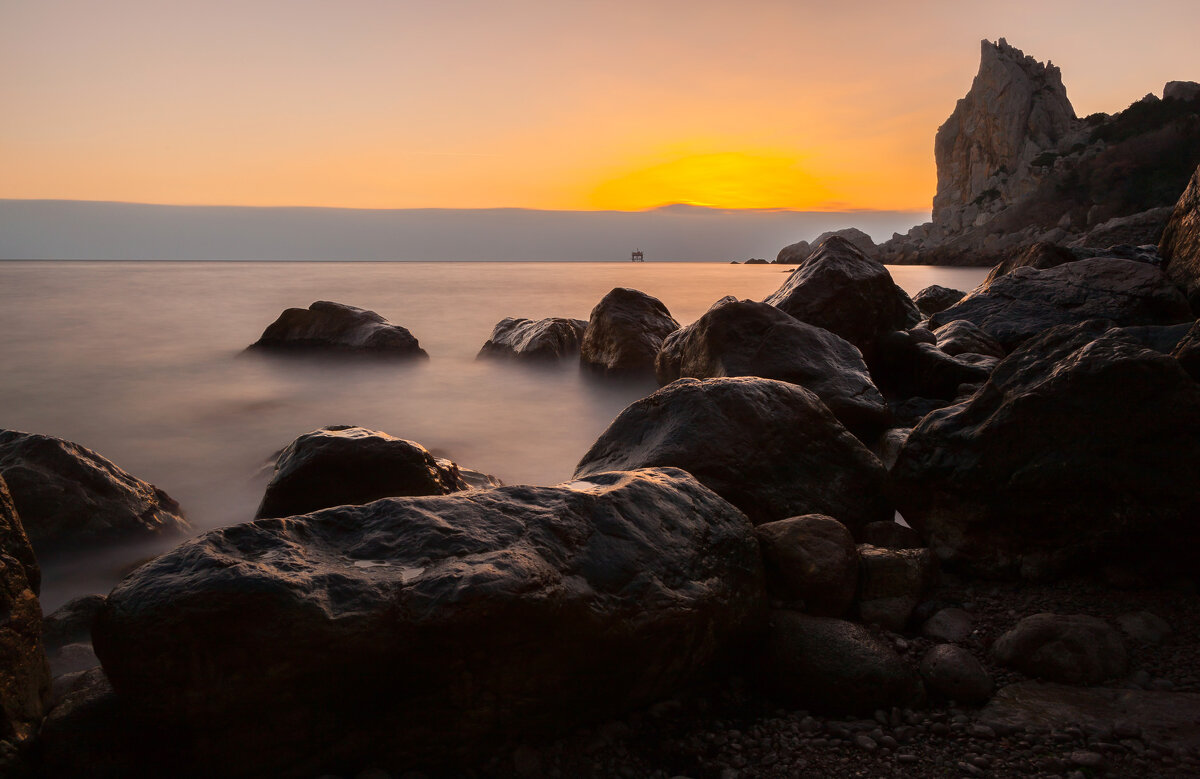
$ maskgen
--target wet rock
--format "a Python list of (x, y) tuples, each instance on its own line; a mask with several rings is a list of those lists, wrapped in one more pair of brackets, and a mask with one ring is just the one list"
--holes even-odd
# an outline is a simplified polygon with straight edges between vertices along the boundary
[(1107, 333), (1103, 322), (1053, 328), (1016, 351), (997, 366), (987, 384), (968, 401), (927, 415), (910, 435), (890, 475), (896, 507), (946, 564), (981, 575), (1048, 579), (1074, 566), (1100, 564), (1113, 559), (1166, 561), (1169, 549), (1187, 548), (1198, 531), (1193, 521), (1194, 494), (1190, 486), (1200, 482), (1200, 390), (1173, 358), (1151, 351), (1117, 330)]
[(1169, 623), (1152, 612), (1144, 611), (1129, 612), (1118, 615), (1115, 620), (1122, 631), (1133, 640), (1145, 644), (1159, 644), (1173, 631)]
[(863, 528), (862, 539), (865, 544), (878, 548), (898, 550), (923, 548), (924, 544), (919, 534), (912, 528), (894, 521), (871, 522)]
[(862, 544), (858, 547), (860, 562), (859, 587), (857, 596), (860, 619), (867, 624), (877, 624), (886, 629), (898, 632), (903, 630), (917, 605), (936, 581), (937, 569), (932, 553), (927, 549), (887, 549)]
[(160, 489), (134, 477), (98, 454), (75, 443), (48, 436), (5, 430), (0, 432), (0, 474), (7, 482), (15, 506), (35, 551), (43, 559), (64, 551), (163, 535), (181, 535), (190, 529), (177, 502)]
[(1020, 268), (981, 286), (956, 305), (931, 317), (930, 323), (935, 329), (953, 321), (965, 319), (980, 327), (1008, 350), (1054, 326), (1101, 318), (1110, 320), (1118, 326), (1174, 324), (1194, 319), (1186, 299), (1158, 268), (1144, 263), (1112, 258), (1096, 258), (1067, 263), (1047, 270)]
[(403, 358), (427, 359), (428, 355), (420, 346), (418, 340), (404, 327), (394, 324), (375, 312), (331, 301), (315, 301), (307, 309), (287, 308), (249, 349), (283, 352), (292, 351), (317, 352), (360, 353)]
[(963, 642), (971, 635), (973, 628), (973, 621), (970, 614), (963, 609), (954, 607), (940, 609), (924, 622), (921, 629), (922, 635), (932, 640), (940, 642), (955, 643)]
[(652, 374), (656, 357), (664, 339), (680, 326), (658, 299), (635, 289), (614, 288), (592, 310), (581, 344), (581, 364), (586, 368), (609, 375)]
[(1193, 309), (1200, 311), (1200, 166), (1196, 171), (1177, 202), (1159, 243), (1159, 252), (1165, 262), (1166, 272), (1170, 279), (1182, 287)]
[(392, 498), (282, 519), (264, 519), (208, 532), (139, 568), (115, 588), (93, 629), (95, 648), (117, 693), (141, 712), (184, 733), (197, 775), (316, 775), (337, 765), (409, 765), (480, 757), (508, 739), (564, 731), (647, 704), (673, 692), (759, 623), (765, 596), (758, 544), (744, 515), (679, 469), (661, 469), (596, 475), (557, 487), (517, 486), (416, 498)]
[(468, 488), (453, 462), (443, 466), (420, 444), (377, 431), (354, 426), (336, 425), (319, 429), (298, 437), (287, 446), (278, 457), (273, 474), (256, 514), (257, 518), (291, 516), (339, 505), (368, 503), (379, 498), (446, 494)]
[(548, 318), (535, 321), (523, 318), (510, 318), (502, 320), (496, 325), (489, 340), (481, 348), (477, 358), (504, 358), (543, 362), (551, 362), (577, 355), (587, 323), (581, 320), (564, 318)]
[(815, 394), (791, 384), (759, 378), (727, 378), (703, 380), (681, 379), (630, 405), (619, 415), (583, 457), (576, 470), (577, 478), (604, 471), (666, 466), (682, 468), (738, 507), (756, 524), (808, 514), (831, 515), (856, 533), (868, 522), (891, 518), (892, 512), (881, 492), (886, 473), (881, 463), (833, 417)]
[(42, 615), (37, 593), (38, 574), (32, 551), (4, 479), (0, 477), (0, 750), (20, 749), (37, 733), (50, 693), (50, 675), (42, 643)]
[(934, 345), (918, 341), (909, 332), (897, 331), (881, 336), (877, 341), (874, 361), (872, 365), (872, 375), (884, 390), (901, 397), (939, 398), (949, 400), (956, 398), (960, 385), (984, 382), (990, 374), (990, 366), (977, 365), (949, 355)]
[(1120, 634), (1104, 620), (1086, 615), (1066, 615), (1043, 613), (1024, 618), (997, 640), (992, 649), (996, 661), (1020, 671), (1028, 676), (1050, 681), (1077, 684), (1093, 684), (1125, 673), (1128, 666), (1128, 654)]
[(912, 298), (913, 302), (926, 317), (951, 307), (967, 294), (962, 291), (949, 288), (938, 285), (932, 285), (921, 290)]
[(88, 595), (72, 599), (44, 619), (43, 638), (48, 651), (52, 651), (69, 644), (81, 642), (90, 642), (92, 621), (106, 600), (104, 595)]
[(991, 678), (980, 662), (966, 649), (950, 644), (940, 644), (927, 651), (920, 663), (920, 674), (928, 690), (933, 694), (964, 704), (981, 704), (989, 699), (993, 687)]
[(763, 667), (763, 681), (770, 693), (803, 708), (834, 713), (869, 714), (875, 710), (909, 706), (922, 696), (921, 685), (914, 672), (894, 650), (861, 625), (841, 620), (811, 616), (792, 611), (778, 610), (772, 612)]
[(802, 603), (802, 611), (819, 616), (842, 617), (852, 604), (858, 579), (858, 552), (853, 538), (845, 526), (833, 518), (820, 515), (808, 515), (761, 524), (754, 531), (761, 545), (769, 592), (779, 600)]
[(948, 355), (958, 356), (970, 353), (1003, 359), (1006, 355), (1004, 348), (993, 338), (976, 325), (966, 320), (955, 320), (939, 327), (934, 331), (937, 341), (937, 346)]
[(727, 297), (719, 301), (695, 322), (674, 332), (664, 341), (655, 363), (658, 381), (663, 385), (682, 377), (705, 378), (753, 376), (792, 383), (812, 390), (849, 430), (870, 435), (886, 427), (890, 417), (887, 405), (874, 384), (858, 349), (837, 335), (800, 321), (777, 308), (764, 303)]
[(800, 320), (835, 333), (857, 347), (870, 363), (876, 339), (886, 333), (914, 326), (922, 317), (906, 293), (896, 285), (884, 265), (867, 257), (848, 241), (839, 237), (831, 237), (818, 246), (781, 287), (764, 301)]

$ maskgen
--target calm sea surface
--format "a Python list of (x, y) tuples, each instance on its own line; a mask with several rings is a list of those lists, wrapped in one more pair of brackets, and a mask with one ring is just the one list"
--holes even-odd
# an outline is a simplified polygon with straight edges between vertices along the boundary
[[(723, 295), (762, 300), (787, 278), (780, 266), (742, 266), (708, 263), (296, 263), (0, 262), (0, 427), (65, 437), (97, 451), (136, 476), (156, 484), (177, 499), (198, 531), (252, 519), (277, 451), (303, 432), (328, 424), (358, 424), (419, 442), (437, 454), (513, 483), (554, 484), (569, 479), (578, 460), (621, 408), (655, 388), (653, 383), (605, 382), (582, 375), (574, 363), (544, 370), (474, 359), (496, 322), (507, 316), (587, 318), (593, 305), (614, 286), (635, 287), (661, 299), (683, 325), (693, 321)], [(323, 298), (374, 310), (411, 330), (432, 358), (424, 364), (406, 365), (274, 358), (242, 352), (285, 307), (303, 307)], [(126, 567), (166, 547), (152, 545), (81, 554), (79, 559), (45, 567), (42, 601), (47, 613), (74, 595), (108, 591)], [(982, 280), (987, 270), (896, 265), (893, 278), (911, 294), (933, 283), (969, 291)]]

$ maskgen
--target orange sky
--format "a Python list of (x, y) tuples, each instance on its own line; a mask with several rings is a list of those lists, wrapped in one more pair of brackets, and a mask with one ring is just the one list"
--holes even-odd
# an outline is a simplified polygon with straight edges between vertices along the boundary
[(674, 0), (517, 2), (362, 0), (0, 1), (0, 198), (56, 198), (188, 204), (635, 210), (675, 202), (731, 208), (850, 209), (925, 209), (934, 193), (933, 133), (967, 89), (978, 64), (979, 39), (1003, 37), (1026, 53), (1058, 63), (1077, 112), (1116, 111), (1171, 79), (1200, 80), (1200, 4), (1194, 0), (1144, 0), (1140, 3), (1054, 2), (827, 2)]

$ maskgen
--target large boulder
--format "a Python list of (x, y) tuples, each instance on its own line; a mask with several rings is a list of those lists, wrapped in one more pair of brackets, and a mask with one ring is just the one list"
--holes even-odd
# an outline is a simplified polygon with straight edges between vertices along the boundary
[(679, 328), (679, 323), (672, 317), (664, 304), (656, 298), (638, 290), (627, 288), (613, 288), (592, 310), (581, 344), (581, 365), (596, 372), (612, 375), (653, 374), (655, 359), (664, 339)]
[(428, 358), (428, 354), (421, 348), (417, 339), (405, 328), (390, 322), (375, 312), (331, 301), (315, 301), (308, 309), (288, 308), (270, 325), (250, 348), (274, 351), (322, 351), (344, 353), (360, 353), (403, 358)]
[(1071, 324), (1098, 318), (1108, 319), (1120, 326), (1173, 324), (1194, 319), (1186, 299), (1158, 268), (1146, 263), (1114, 258), (1095, 258), (1063, 264), (1044, 271), (1029, 267), (1019, 268), (982, 285), (956, 305), (930, 317), (931, 326), (937, 328), (952, 321), (965, 319), (980, 327), (1008, 350), (1056, 325)]
[(867, 257), (847, 240), (835, 235), (821, 243), (776, 292), (764, 300), (799, 320), (835, 333), (860, 349), (869, 363), (876, 338), (886, 333), (912, 327), (922, 318), (919, 311), (905, 292), (895, 284), (884, 265)]
[(875, 624), (898, 633), (905, 628), (917, 606), (937, 580), (936, 561), (928, 548), (895, 549), (876, 547), (865, 543), (858, 546), (859, 569), (857, 597), (859, 618), (866, 624)]
[(1055, 267), (1081, 259), (1067, 247), (1044, 241), (1039, 241), (1027, 247), (993, 267), (986, 278), (984, 284), (989, 283), (1000, 277), (1005, 275), (1020, 267), (1028, 267), (1043, 270)]
[(846, 527), (835, 519), (820, 515), (806, 515), (758, 525), (754, 531), (761, 545), (769, 592), (776, 598), (794, 604), (807, 613), (822, 616), (838, 617), (846, 613), (854, 599), (859, 571), (859, 555), (853, 538)]
[(809, 242), (803, 240), (786, 246), (780, 250), (774, 262), (776, 264), (799, 264), (809, 257), (812, 251), (812, 247)]
[(928, 316), (946, 309), (955, 304), (967, 294), (962, 291), (935, 284), (922, 289), (912, 298), (913, 302), (924, 315)]
[(1200, 168), (1199, 166), (1177, 203), (1165, 229), (1159, 245), (1159, 252), (1166, 264), (1167, 275), (1183, 288), (1193, 309), (1200, 311)]
[(186, 533), (190, 528), (177, 502), (160, 489), (131, 475), (100, 455), (77, 444), (54, 437), (0, 429), (0, 474), (7, 482), (15, 505), (36, 552), (42, 559), (64, 551), (143, 538)]
[(1040, 578), (1112, 557), (1166, 561), (1171, 550), (1188, 550), (1200, 537), (1200, 526), (1196, 522), (1194, 485), (1200, 483), (1200, 389), (1173, 358), (1148, 349), (1118, 329), (1106, 332), (1104, 322), (1058, 327), (1026, 343), (998, 365), (987, 384), (968, 401), (927, 415), (909, 436), (891, 473), (894, 500), (902, 515), (949, 565), (984, 575)]
[(577, 479), (605, 471), (655, 467), (680, 467), (744, 511), (757, 524), (808, 514), (825, 514), (839, 520), (857, 534), (865, 523), (890, 518), (893, 513), (881, 490), (887, 475), (881, 463), (833, 417), (815, 394), (789, 383), (757, 378), (724, 378), (704, 380), (680, 379), (624, 409), (580, 461), (575, 473)]
[(1122, 675), (1128, 670), (1128, 652), (1118, 631), (1102, 619), (1087, 615), (1062, 615), (1050, 613), (1041, 613), (1026, 617), (997, 639), (992, 649), (996, 661), (1016, 669), (1029, 676), (1049, 681), (1077, 684), (1096, 684), (1113, 677)]
[(999, 343), (976, 325), (966, 320), (955, 320), (939, 327), (934, 332), (938, 348), (949, 355), (978, 354), (1002, 359), (1007, 353)]
[(984, 703), (990, 697), (993, 686), (991, 678), (981, 663), (966, 649), (950, 644), (938, 644), (930, 649), (922, 658), (919, 668), (921, 676), (930, 692), (961, 703), (972, 704)]
[(716, 303), (695, 322), (672, 333), (664, 341), (655, 363), (658, 382), (665, 384), (683, 377), (706, 378), (753, 376), (798, 384), (814, 392), (848, 429), (870, 435), (886, 427), (891, 417), (886, 402), (873, 383), (860, 351), (844, 339), (824, 329), (802, 322), (773, 306), (758, 302), (727, 297)]
[(812, 246), (817, 247), (828, 239), (835, 236), (849, 242), (867, 257), (873, 257), (877, 247), (870, 235), (857, 228), (851, 227), (832, 231), (823, 232), (812, 241)]
[(262, 519), (209, 532), (144, 565), (115, 587), (93, 628), (96, 651), (117, 694), (138, 710), (183, 734), (190, 747), (192, 773), (202, 776), (313, 776), (329, 770), (351, 775), (370, 764), (400, 766), (478, 758), (506, 739), (558, 732), (618, 714), (668, 695), (760, 624), (765, 595), (758, 545), (744, 515), (681, 470), (663, 469), (598, 475), (555, 487), (516, 486), (431, 497), (393, 498), (283, 519)]
[(453, 462), (437, 460), (420, 444), (377, 431), (355, 426), (337, 425), (325, 427), (298, 437), (279, 454), (272, 476), (256, 514), (257, 518), (291, 516), (339, 505), (367, 503), (385, 497), (441, 495), (468, 488)]
[(492, 357), (542, 362), (552, 362), (579, 354), (580, 345), (587, 323), (581, 320), (555, 317), (535, 321), (523, 318), (509, 318), (502, 320), (496, 325), (489, 340), (485, 343), (478, 354), (478, 358)]
[(810, 709), (833, 713), (869, 714), (876, 710), (910, 706), (923, 696), (921, 683), (911, 667), (887, 644), (861, 625), (843, 620), (812, 616), (786, 610), (772, 611), (762, 669), (763, 681), (770, 693), (790, 703)]
[(0, 477), (0, 773), (4, 770), (9, 747), (19, 748), (37, 733), (50, 692), (50, 674), (42, 642), (42, 614), (38, 596), (39, 573), (32, 550), (4, 481)]
[(896, 331), (882, 336), (878, 339), (871, 373), (882, 388), (892, 395), (904, 398), (918, 397), (950, 400), (959, 395), (960, 386), (980, 383), (988, 378), (992, 365), (971, 363), (966, 359), (947, 354), (935, 345), (918, 340), (911, 332)]

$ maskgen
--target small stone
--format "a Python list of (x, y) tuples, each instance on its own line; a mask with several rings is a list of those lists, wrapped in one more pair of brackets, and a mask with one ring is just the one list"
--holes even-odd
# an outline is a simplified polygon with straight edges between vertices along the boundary
[(915, 754), (907, 753), (896, 754), (896, 761), (902, 764), (912, 764), (918, 762), (918, 758)]
[(1078, 766), (1099, 770), (1104, 768), (1105, 764), (1105, 759), (1103, 755), (1099, 753), (1090, 751), (1079, 750), (1070, 753), (1070, 762)]
[(963, 609), (951, 607), (939, 610), (922, 625), (921, 631), (924, 636), (938, 642), (957, 643), (964, 641), (972, 634), (973, 622), (969, 613)]
[(877, 750), (878, 746), (877, 742), (867, 735), (861, 733), (855, 736), (854, 741), (855, 745), (869, 752), (873, 752)]

